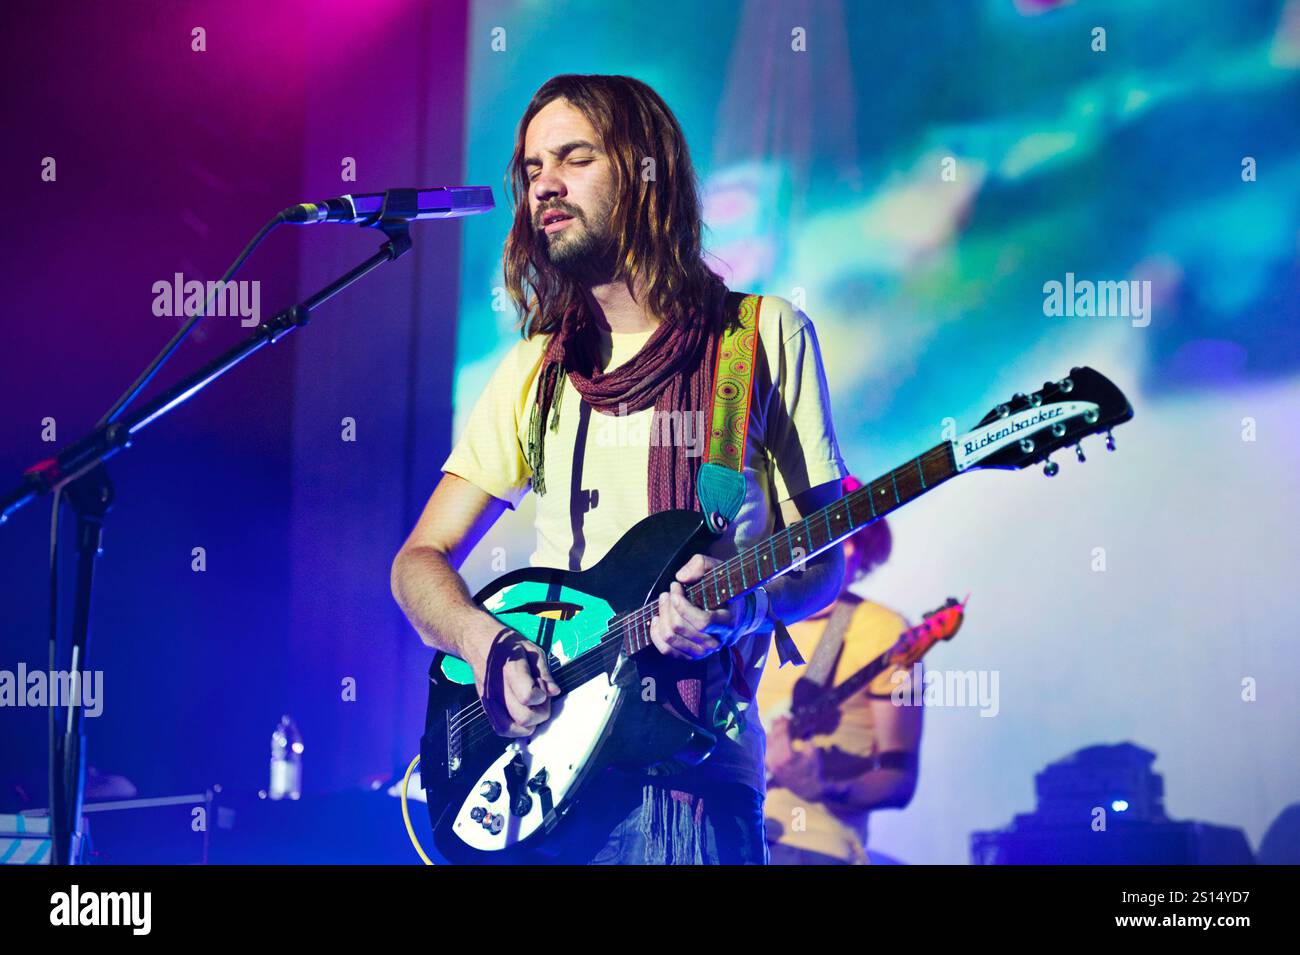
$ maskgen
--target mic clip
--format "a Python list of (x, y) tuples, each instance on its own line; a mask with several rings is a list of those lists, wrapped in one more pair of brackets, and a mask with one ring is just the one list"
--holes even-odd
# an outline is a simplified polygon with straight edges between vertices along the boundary
[(400, 188), (387, 190), (379, 214), (368, 221), (361, 223), (362, 227), (378, 229), (389, 237), (390, 260), (396, 259), (411, 249), (412, 243), (409, 232), (409, 222), (419, 214), (418, 190), (410, 188)]

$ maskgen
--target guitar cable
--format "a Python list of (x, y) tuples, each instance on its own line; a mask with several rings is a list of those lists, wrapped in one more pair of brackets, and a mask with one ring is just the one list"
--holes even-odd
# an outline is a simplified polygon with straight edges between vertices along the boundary
[(417, 853), (426, 865), (434, 865), (424, 851), (413, 829), (409, 813), (407, 793), (410, 779), (414, 771), (420, 762), (420, 757), (418, 754), (409, 765), (402, 782), (400, 796), (402, 814), (407, 833)]

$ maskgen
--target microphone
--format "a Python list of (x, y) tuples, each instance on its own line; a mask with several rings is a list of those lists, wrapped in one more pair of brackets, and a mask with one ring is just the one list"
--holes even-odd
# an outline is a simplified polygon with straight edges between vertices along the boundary
[(283, 221), (294, 224), (310, 224), (329, 222), (369, 226), (381, 220), (411, 220), (459, 217), (485, 213), (495, 208), (491, 188), (479, 186), (452, 186), (421, 189), (393, 189), (385, 192), (343, 196), (318, 203), (303, 203), (290, 207), (282, 212)]

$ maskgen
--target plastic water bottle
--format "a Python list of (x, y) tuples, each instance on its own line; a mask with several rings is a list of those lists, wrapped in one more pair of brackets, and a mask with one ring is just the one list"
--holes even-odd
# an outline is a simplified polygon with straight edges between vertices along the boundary
[(290, 716), (284, 715), (273, 732), (271, 747), (269, 798), (275, 800), (286, 798), (297, 800), (300, 796), (302, 781), (302, 754), (304, 749), (300, 733)]

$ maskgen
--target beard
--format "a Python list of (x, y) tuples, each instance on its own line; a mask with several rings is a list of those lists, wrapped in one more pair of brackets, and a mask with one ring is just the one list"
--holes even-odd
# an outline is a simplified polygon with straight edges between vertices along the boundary
[[(573, 217), (571, 225), (553, 235), (540, 232), (541, 250), (546, 259), (560, 272), (586, 285), (604, 284), (612, 280), (616, 269), (613, 236), (605, 229), (592, 229), (591, 220), (577, 207), (556, 206)], [(608, 223), (609, 208), (603, 208), (593, 220), (602, 223)]]

